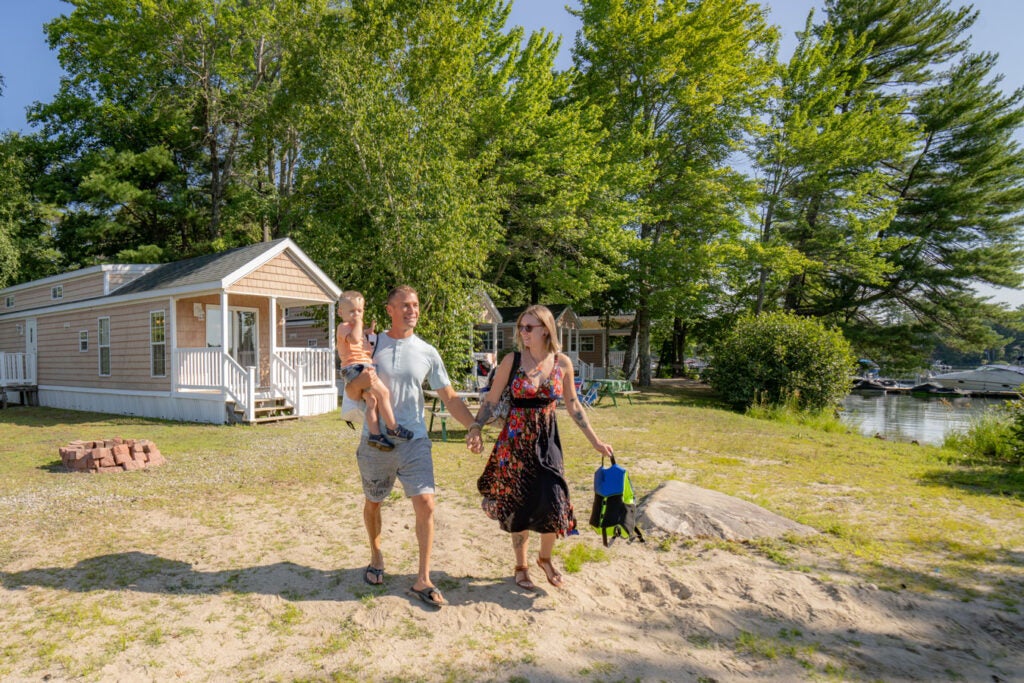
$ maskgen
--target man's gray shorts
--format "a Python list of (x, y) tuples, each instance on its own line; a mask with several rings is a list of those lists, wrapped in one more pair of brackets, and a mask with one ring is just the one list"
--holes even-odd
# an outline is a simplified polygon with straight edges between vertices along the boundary
[(372, 502), (382, 502), (390, 493), (397, 478), (401, 483), (407, 497), (434, 493), (434, 481), (431, 445), (429, 438), (420, 438), (405, 442), (396, 442), (393, 451), (382, 451), (368, 446), (364, 432), (356, 452), (358, 466), (366, 499)]

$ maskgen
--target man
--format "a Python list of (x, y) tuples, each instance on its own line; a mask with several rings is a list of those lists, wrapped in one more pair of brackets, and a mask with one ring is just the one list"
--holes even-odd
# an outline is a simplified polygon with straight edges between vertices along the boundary
[(479, 427), (467, 406), (456, 395), (437, 349), (414, 334), (419, 317), (418, 293), (410, 286), (398, 286), (389, 294), (385, 308), (391, 320), (391, 329), (378, 335), (373, 359), (377, 375), (390, 391), (396, 419), (413, 433), (413, 439), (396, 444), (392, 452), (371, 449), (367, 443), (368, 431), (365, 427), (356, 453), (365, 497), (363, 515), (370, 546), (370, 562), (364, 571), (364, 581), (372, 585), (383, 584), (384, 562), (381, 548), (382, 536), (381, 504), (390, 493), (397, 477), (414, 508), (419, 555), (418, 575), (410, 591), (426, 603), (440, 608), (448, 602), (430, 580), (430, 559), (434, 529), (434, 480), (431, 446), (424, 418), (423, 380), (428, 380), (431, 389), (436, 391), (450, 415), (470, 430), (469, 446), (475, 453), (483, 450)]

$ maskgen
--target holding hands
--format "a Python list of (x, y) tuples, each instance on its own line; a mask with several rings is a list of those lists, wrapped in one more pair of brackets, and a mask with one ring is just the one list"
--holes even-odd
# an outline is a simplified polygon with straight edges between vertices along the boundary
[(482, 452), (483, 448), (482, 430), (479, 424), (474, 422), (468, 429), (466, 437), (466, 446), (473, 453), (478, 454)]

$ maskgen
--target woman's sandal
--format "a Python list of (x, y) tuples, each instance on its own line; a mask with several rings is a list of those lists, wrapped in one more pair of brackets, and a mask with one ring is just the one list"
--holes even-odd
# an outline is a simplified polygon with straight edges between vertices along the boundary
[(516, 566), (515, 569), (514, 580), (516, 585), (522, 589), (531, 591), (536, 590), (536, 586), (531, 582), (528, 572), (528, 566), (525, 565), (521, 566)]
[(553, 565), (550, 558), (543, 558), (538, 556), (537, 563), (545, 573), (549, 583), (557, 588), (562, 588), (562, 576)]

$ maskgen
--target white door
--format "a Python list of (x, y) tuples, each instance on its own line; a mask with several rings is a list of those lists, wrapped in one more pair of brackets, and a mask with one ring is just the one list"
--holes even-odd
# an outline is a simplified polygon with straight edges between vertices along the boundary
[[(229, 347), (228, 351), (232, 358), (243, 367), (258, 366), (259, 353), (258, 348), (258, 313), (257, 309), (237, 308), (230, 307), (229, 312), (229, 320), (230, 328), (228, 338)], [(221, 347), (221, 319), (219, 306), (208, 306), (206, 318), (207, 347)]]
[(36, 383), (37, 357), (37, 321), (34, 319), (27, 319), (25, 323), (25, 342), (26, 354), (25, 363), (26, 381), (29, 383)]

